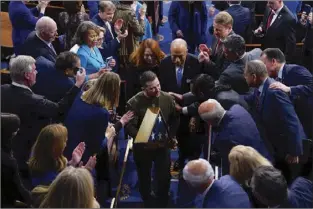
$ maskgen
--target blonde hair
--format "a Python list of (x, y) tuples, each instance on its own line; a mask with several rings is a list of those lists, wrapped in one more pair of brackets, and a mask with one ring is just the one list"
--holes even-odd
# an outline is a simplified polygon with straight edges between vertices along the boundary
[(96, 83), (98, 79), (91, 79), (86, 82), (85, 83), (82, 88), (83, 91), (87, 91), (88, 90)]
[(253, 148), (249, 146), (238, 145), (234, 147), (233, 147), (230, 152), (228, 157), (230, 164), (230, 175), (234, 177), (239, 183), (243, 184), (250, 180), (252, 177), (253, 173), (255, 169), (261, 166), (272, 166), (272, 164), (264, 157), (257, 151)]
[(60, 173), (50, 186), (48, 192), (40, 205), (40, 208), (92, 208), (95, 206), (94, 201), (94, 184), (93, 179), (90, 173), (87, 169), (83, 168), (76, 168), (69, 166)]
[(223, 11), (221, 12), (220, 12), (215, 16), (214, 21), (217, 25), (218, 24), (225, 26), (233, 26), (233, 20), (232, 16), (227, 12)]
[(61, 124), (52, 124), (43, 128), (39, 134), (35, 143), (32, 148), (32, 154), (29, 160), (28, 164), (31, 172), (36, 174), (40, 173), (44, 173), (52, 170), (59, 172), (65, 168), (67, 164), (67, 159), (63, 156), (63, 152), (65, 148), (67, 140), (67, 134), (68, 136), (67, 128)]
[(88, 104), (99, 105), (107, 109), (112, 109), (118, 106), (119, 101), (120, 87), (120, 80), (119, 75), (113, 72), (108, 72), (103, 74), (98, 78), (96, 82), (90, 89), (86, 91), (82, 94), (81, 99)]

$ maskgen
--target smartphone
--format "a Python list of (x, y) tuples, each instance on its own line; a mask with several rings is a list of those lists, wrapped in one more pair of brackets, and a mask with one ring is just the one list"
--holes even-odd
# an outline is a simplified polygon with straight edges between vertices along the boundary
[(308, 4), (304, 4), (303, 7), (303, 12), (306, 12), (306, 15), (309, 15), (310, 12), (312, 12), (312, 7)]

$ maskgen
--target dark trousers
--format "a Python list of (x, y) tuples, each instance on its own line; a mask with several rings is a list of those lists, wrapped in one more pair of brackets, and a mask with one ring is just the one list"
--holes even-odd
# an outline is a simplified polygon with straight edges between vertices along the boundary
[[(149, 208), (154, 207), (167, 207), (168, 203), (168, 196), (170, 185), (170, 177), (171, 179), (170, 171), (170, 167), (171, 163), (170, 158), (170, 151), (167, 147), (155, 148), (146, 148), (144, 144), (134, 144), (133, 151), (134, 159), (137, 169), (139, 184), (139, 190), (142, 198), (144, 202), (144, 206)], [(153, 180), (157, 182), (154, 183), (155, 187), (155, 198), (151, 194), (151, 171), (153, 161), (155, 168), (154, 166), (155, 175), (152, 175), (156, 178)]]

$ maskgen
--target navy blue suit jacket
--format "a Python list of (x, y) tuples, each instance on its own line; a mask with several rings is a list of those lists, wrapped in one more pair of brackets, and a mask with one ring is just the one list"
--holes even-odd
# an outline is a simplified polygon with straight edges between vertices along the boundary
[(22, 47), (21, 54), (24, 55), (32, 56), (35, 60), (36, 59), (40, 56), (44, 57), (52, 62), (54, 62), (55, 63), (57, 55), (55, 51), (52, 49), (36, 35), (36, 31), (32, 31), (34, 32), (31, 32), (25, 41)]
[(313, 182), (303, 177), (297, 177), (293, 182), (289, 188), (288, 193), (288, 202), (290, 207), (295, 208), (313, 208)]
[(67, 117), (65, 121), (65, 125), (68, 130), (68, 142), (64, 153), (67, 158), (70, 159), (73, 151), (77, 145), (81, 142), (86, 142), (86, 149), (84, 154), (81, 160), (85, 163), (88, 161), (89, 157), (99, 153), (104, 142), (106, 129), (108, 125), (109, 119), (109, 112), (104, 108), (99, 105), (94, 105), (88, 104), (81, 99), (81, 93), (77, 95), (77, 96), (71, 108), (68, 113)]
[(313, 117), (313, 77), (311, 73), (307, 69), (302, 66), (297, 65), (285, 64), (283, 69), (282, 78), (282, 83), (283, 83), (291, 88), (291, 92), (290, 99), (294, 104), (296, 112), (301, 122), (307, 136), (310, 138), (312, 137), (312, 133), (313, 125), (312, 121)]
[(247, 194), (243, 189), (231, 176), (227, 175), (224, 175), (226, 176), (223, 176), (219, 179), (214, 181), (214, 183), (205, 196), (203, 202), (203, 208), (251, 208), (251, 204), (249, 198)]
[(232, 17), (234, 22), (233, 25), (233, 30), (236, 34), (241, 35), (246, 41), (252, 30), (251, 27), (251, 22), (252, 22), (250, 10), (240, 5), (232, 5), (234, 6), (230, 6), (228, 9), (224, 10), (229, 13)]
[(35, 7), (31, 9), (28, 9), (26, 5), (21, 1), (10, 1), (9, 8), (8, 7), (9, 16), (12, 26), (12, 39), (14, 47), (14, 53), (19, 56), (21, 48), (24, 42), (28, 36), (35, 28), (36, 23), (38, 19), (39, 18), (43, 16), (43, 14), (38, 12), (40, 11)]
[(55, 63), (52, 62), (43, 57), (38, 57), (36, 60), (36, 71), (37, 69), (36, 83), (32, 88), (33, 91), (37, 94), (45, 96), (48, 99), (52, 101), (56, 102), (63, 98), (67, 91), (68, 92), (74, 85), (74, 79), (72, 79), (66, 76), (63, 71), (55, 69)]
[(235, 104), (226, 112), (217, 129), (213, 129), (214, 133), (213, 141), (213, 145), (219, 152), (222, 158), (223, 162), (223, 173), (228, 173), (229, 167), (228, 159), (228, 155), (233, 147), (239, 145), (251, 146), (252, 147), (269, 160), (272, 161), (272, 157), (269, 153), (266, 147), (264, 142), (261, 137), (256, 125), (252, 117), (248, 111), (244, 109), (241, 105)]
[(294, 156), (298, 156), (303, 153), (302, 146), (302, 142), (306, 137), (303, 128), (295, 111), (292, 103), (289, 98), (287, 94), (280, 90), (270, 89), (269, 87), (271, 83), (275, 82), (275, 79), (267, 78), (264, 84), (262, 93), (259, 100), (259, 108), (257, 108), (257, 93), (258, 89), (255, 89), (255, 93), (245, 96), (246, 101), (252, 106), (252, 108), (256, 114), (256, 118), (257, 122), (261, 123), (261, 126), (264, 127), (267, 139), (272, 145), (274, 149), (276, 155), (279, 159), (283, 158), (288, 154)]
[(117, 41), (116, 36), (117, 36), (114, 30), (114, 27), (111, 23), (111, 28), (114, 38), (114, 40), (108, 28), (105, 24), (103, 20), (100, 18), (98, 14), (92, 18), (92, 22), (101, 27), (105, 28), (106, 31), (104, 39), (103, 47), (102, 51), (100, 48), (100, 50), (104, 59), (107, 57), (112, 56), (117, 57), (119, 46), (120, 48), (120, 43)]

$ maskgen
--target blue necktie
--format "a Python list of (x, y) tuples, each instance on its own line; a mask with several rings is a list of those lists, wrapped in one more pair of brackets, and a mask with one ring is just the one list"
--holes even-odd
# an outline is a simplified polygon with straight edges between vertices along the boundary
[(181, 87), (181, 83), (183, 74), (182, 72), (182, 68), (178, 68), (177, 73), (176, 71), (177, 84), (180, 88)]

